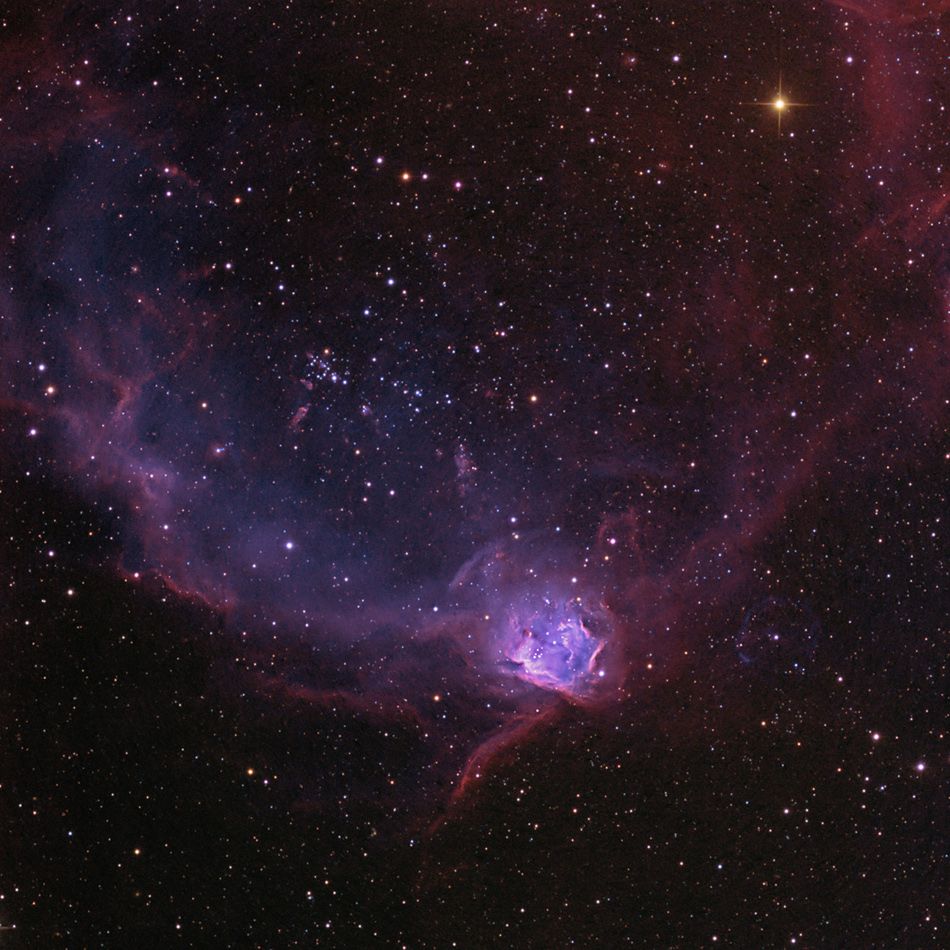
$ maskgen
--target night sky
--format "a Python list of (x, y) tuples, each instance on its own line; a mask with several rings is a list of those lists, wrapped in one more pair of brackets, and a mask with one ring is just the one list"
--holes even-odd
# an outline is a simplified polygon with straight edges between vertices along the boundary
[(950, 368), (949, 0), (553, 2), (247, 0), (13, 3), (0, 7), (0, 798), (0, 947), (664, 948), (917, 948), (947, 946), (947, 548)]

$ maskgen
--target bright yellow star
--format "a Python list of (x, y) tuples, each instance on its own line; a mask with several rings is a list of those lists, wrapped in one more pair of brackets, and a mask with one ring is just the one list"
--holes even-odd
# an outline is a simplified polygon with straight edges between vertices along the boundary
[(778, 129), (779, 134), (781, 134), (782, 114), (793, 108), (797, 108), (809, 105), (809, 103), (796, 102), (789, 100), (786, 92), (783, 87), (782, 75), (779, 73), (778, 88), (776, 95), (772, 99), (766, 100), (758, 100), (744, 103), (744, 104), (762, 106), (770, 108), (776, 113)]

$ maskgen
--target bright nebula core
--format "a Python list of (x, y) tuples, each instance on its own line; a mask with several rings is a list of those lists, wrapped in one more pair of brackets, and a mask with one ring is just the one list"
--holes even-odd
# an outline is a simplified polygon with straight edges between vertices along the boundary
[(562, 603), (545, 599), (543, 606), (526, 616), (514, 615), (508, 624), (509, 642), (505, 655), (517, 669), (517, 675), (526, 681), (543, 688), (577, 696), (587, 693), (606, 673), (599, 660), (607, 642), (594, 632), (595, 623), (577, 598)]

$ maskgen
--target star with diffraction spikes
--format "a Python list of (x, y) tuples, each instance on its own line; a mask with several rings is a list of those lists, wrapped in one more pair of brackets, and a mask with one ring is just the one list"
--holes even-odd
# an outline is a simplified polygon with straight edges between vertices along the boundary
[(773, 98), (766, 100), (757, 100), (741, 103), (745, 105), (752, 105), (770, 108), (776, 113), (778, 134), (781, 135), (783, 115), (790, 109), (808, 107), (812, 103), (796, 102), (791, 100), (783, 86), (782, 74), (780, 70), (777, 91)]

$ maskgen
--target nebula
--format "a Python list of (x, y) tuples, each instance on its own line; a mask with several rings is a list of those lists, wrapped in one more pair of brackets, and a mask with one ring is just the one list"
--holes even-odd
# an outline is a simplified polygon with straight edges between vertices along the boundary
[(850, 945), (832, 899), (853, 864), (867, 896), (848, 894), (846, 919), (864, 921), (852, 945), (927, 942), (933, 908), (921, 898), (933, 868), (904, 864), (934, 839), (920, 808), (937, 761), (942, 600), (950, 285), (944, 62), (947, 2), (851, 0), (709, 9), (702, 4), (504, 5), (135, 4), (121, 10), (100, 1), (10, 11), (0, 31), (0, 378), (3, 633), (12, 681), (2, 714), (14, 739), (3, 791), (24, 876), (5, 888), (34, 945), (185, 941), (321, 946), (695, 946)]
[(592, 633), (593, 622), (585, 615), (580, 597), (563, 604), (557, 604), (545, 599), (543, 606), (524, 617), (516, 615), (509, 620), (507, 657), (517, 668), (517, 675), (538, 686), (574, 695), (583, 692), (607, 674), (599, 661), (607, 641)]

